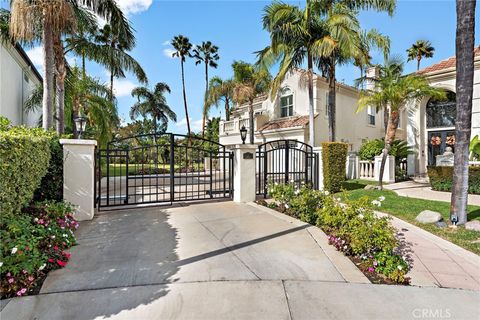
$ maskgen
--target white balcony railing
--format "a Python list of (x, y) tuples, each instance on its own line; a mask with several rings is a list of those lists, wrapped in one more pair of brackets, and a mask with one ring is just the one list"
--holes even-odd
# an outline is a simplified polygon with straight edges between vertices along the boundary
[(369, 180), (373, 180), (375, 179), (374, 168), (374, 161), (369, 161), (367, 161), (363, 160), (359, 161), (359, 177), (360, 179)]
[(236, 119), (228, 121), (222, 121), (220, 125), (220, 135), (239, 134), (240, 132), (240, 128), (243, 126), (248, 129), (249, 127), (249, 119), (240, 119), (236, 118)]

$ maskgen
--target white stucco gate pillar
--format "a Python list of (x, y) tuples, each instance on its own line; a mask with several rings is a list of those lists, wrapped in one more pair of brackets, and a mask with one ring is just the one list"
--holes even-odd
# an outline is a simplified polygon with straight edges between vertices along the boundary
[(233, 147), (234, 157), (233, 169), (234, 171), (234, 195), (233, 200), (236, 202), (248, 202), (255, 201), (256, 197), (256, 191), (255, 187), (256, 179), (256, 154), (257, 146), (250, 144), (240, 144)]
[(318, 162), (318, 173), (317, 171), (318, 177), (318, 188), (319, 190), (323, 190), (324, 189), (323, 176), (323, 168), (322, 151), (322, 147), (313, 147), (312, 149), (314, 153), (318, 154), (318, 158), (317, 156)]
[(95, 180), (94, 176), (95, 164), (95, 147), (98, 143), (94, 140), (68, 139), (60, 139), (60, 142), (63, 146), (63, 176), (64, 180), (63, 185), (64, 200), (76, 206), (74, 217), (80, 221), (93, 219), (94, 213), (94, 186)]

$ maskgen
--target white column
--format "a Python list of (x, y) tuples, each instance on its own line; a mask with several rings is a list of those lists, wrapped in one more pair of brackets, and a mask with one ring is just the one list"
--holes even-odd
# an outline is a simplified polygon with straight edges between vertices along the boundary
[(234, 196), (233, 198), (235, 202), (248, 202), (255, 201), (256, 197), (255, 183), (256, 183), (256, 153), (257, 146), (250, 144), (240, 144), (233, 147), (234, 155), (234, 163), (233, 167), (234, 173)]
[(359, 175), (359, 157), (354, 152), (350, 152), (347, 157), (346, 166), (347, 179), (358, 179)]
[[(395, 181), (395, 159), (392, 155), (388, 155), (386, 161), (383, 177), (382, 181), (386, 183), (394, 183)], [(376, 156), (374, 160), (374, 178), (377, 182), (379, 180), (381, 163), (382, 161), (382, 156)]]
[(63, 146), (63, 156), (64, 184), (63, 186), (64, 200), (71, 203), (76, 206), (74, 217), (80, 221), (93, 219), (94, 213), (94, 181), (95, 159), (95, 147), (97, 143), (95, 140), (67, 139), (61, 139), (60, 142)]
[(322, 151), (322, 147), (314, 147), (312, 148), (313, 152), (318, 154), (318, 162), (319, 160), (318, 167), (318, 176), (319, 190), (323, 190), (324, 189), (323, 176), (323, 168)]

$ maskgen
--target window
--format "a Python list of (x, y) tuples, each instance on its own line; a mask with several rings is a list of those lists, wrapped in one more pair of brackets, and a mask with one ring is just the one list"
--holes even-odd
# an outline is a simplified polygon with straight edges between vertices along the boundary
[(426, 124), (427, 128), (455, 127), (456, 113), (456, 95), (452, 92), (447, 92), (447, 100), (440, 100), (430, 99), (426, 106)]
[(281, 113), (281, 117), (288, 117), (293, 116), (293, 96), (291, 93), (290, 95), (281, 97), (280, 101)]
[(375, 125), (376, 115), (375, 108), (371, 106), (368, 106), (367, 109), (367, 121), (368, 125), (376, 126)]

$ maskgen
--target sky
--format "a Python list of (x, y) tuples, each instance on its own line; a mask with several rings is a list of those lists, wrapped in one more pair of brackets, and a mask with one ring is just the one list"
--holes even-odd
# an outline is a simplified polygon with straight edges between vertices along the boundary
[[(174, 1), (152, 0), (117, 0), (131, 22), (136, 32), (137, 45), (131, 53), (141, 64), (149, 79), (149, 86), (153, 87), (157, 82), (166, 82), (172, 90), (171, 94), (167, 94), (167, 101), (178, 117), (177, 123), (170, 123), (168, 131), (178, 133), (186, 132), (186, 124), (183, 103), (180, 64), (179, 58), (171, 58), (172, 48), (169, 43), (174, 36), (181, 34), (189, 38), (192, 44), (199, 44), (203, 41), (210, 41), (219, 47), (220, 58), (217, 69), (209, 69), (210, 76), (217, 75), (225, 79), (232, 76), (231, 65), (234, 60), (255, 61), (255, 52), (267, 46), (269, 42), (268, 33), (263, 30), (261, 21), (264, 7), (271, 1)], [(385, 13), (361, 12), (359, 18), (363, 29), (375, 28), (382, 33), (389, 36), (391, 40), (391, 55), (401, 55), (406, 60), (406, 49), (418, 39), (428, 39), (436, 50), (433, 58), (422, 60), (422, 68), (447, 58), (455, 54), (455, 34), (456, 22), (455, 1), (405, 1), (399, 0), (394, 16), (390, 17)], [(187, 59), (185, 66), (185, 72), (188, 107), (192, 129), (198, 133), (201, 126), (201, 113), (205, 83), (203, 66), (196, 66), (193, 59)], [(116, 79), (114, 87), (118, 100), (118, 109), (122, 122), (130, 122), (129, 111), (135, 100), (130, 94), (131, 90), (140, 83), (131, 75), (124, 79)], [(350, 84), (359, 76), (359, 69), (351, 65), (338, 67), (337, 80)], [(87, 72), (103, 81), (108, 82), (108, 72), (100, 66), (90, 62), (87, 66)], [(41, 71), (42, 51), (39, 46), (27, 50), (28, 55)], [(476, 40), (480, 35), (480, 8), (477, 8)], [(372, 52), (374, 63), (381, 63), (384, 57), (378, 52)], [(415, 71), (416, 61), (406, 63), (406, 72)], [(212, 110), (211, 116), (224, 115), (222, 108)], [(69, 64), (79, 62), (77, 57), (68, 57)], [(289, 3), (303, 6), (303, 1), (286, 1)], [(8, 1), (0, 0), (2, 7), (8, 7)]]

